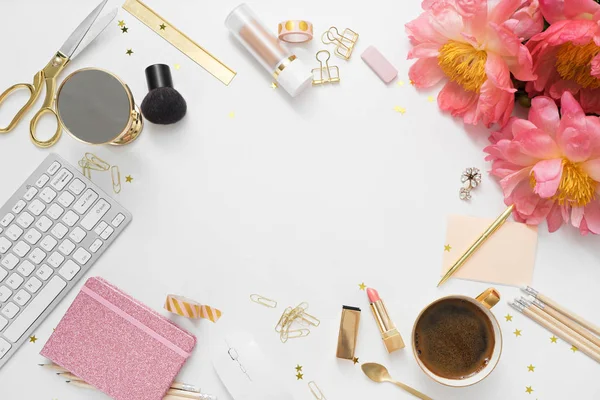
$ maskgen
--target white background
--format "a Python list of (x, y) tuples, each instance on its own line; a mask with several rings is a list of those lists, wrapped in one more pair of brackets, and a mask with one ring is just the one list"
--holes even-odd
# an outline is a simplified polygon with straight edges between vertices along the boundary
[[(151, 0), (151, 6), (239, 73), (227, 88), (123, 10), (96, 42), (68, 66), (61, 79), (77, 69), (90, 66), (109, 69), (129, 84), (139, 105), (147, 92), (143, 69), (153, 63), (181, 64), (179, 71), (172, 68), (175, 86), (188, 101), (188, 116), (174, 127), (147, 124), (138, 142), (122, 147), (85, 147), (66, 134), (52, 150), (74, 163), (91, 150), (135, 179), (115, 197), (134, 214), (134, 221), (81, 282), (90, 276), (102, 276), (154, 309), (161, 310), (166, 293), (182, 294), (221, 309), (234, 327), (250, 331), (274, 362), (270, 367), (280, 367), (284, 383), (298, 400), (312, 399), (306, 384), (314, 379), (329, 399), (411, 399), (396, 387), (371, 383), (360, 371), (360, 366), (334, 358), (342, 304), (363, 308), (357, 352), (361, 362), (376, 361), (388, 366), (393, 376), (437, 399), (600, 399), (599, 366), (580, 353), (573, 354), (566, 343), (550, 344), (551, 334), (518, 314), (508, 323), (503, 316), (512, 312), (504, 300), (494, 310), (504, 331), (504, 351), (499, 366), (484, 382), (466, 389), (450, 389), (435, 383), (420, 371), (409, 348), (390, 356), (386, 353), (359, 282), (378, 289), (407, 344), (416, 314), (429, 302), (445, 294), (479, 294), (488, 284), (454, 280), (437, 290), (447, 214), (458, 213), (493, 218), (504, 209), (499, 185), (486, 175), (470, 204), (458, 199), (461, 171), (473, 165), (488, 171), (482, 150), (487, 141), (486, 129), (465, 128), (462, 123), (442, 114), (428, 98), (439, 91), (420, 92), (408, 84), (406, 55), (409, 48), (403, 25), (420, 13), (419, 1), (372, 0), (368, 2), (307, 0), (299, 2), (256, 0), (250, 5), (274, 31), (279, 20), (305, 18), (314, 22), (319, 34), (332, 25), (355, 30), (361, 36), (351, 61), (331, 59), (331, 65), (339, 65), (342, 81), (338, 86), (318, 87), (293, 100), (281, 89), (272, 89), (270, 76), (231, 38), (222, 22), (238, 1)], [(97, 1), (0, 1), (0, 88), (31, 80), (84, 17), (95, 7)], [(600, 275), (600, 253), (597, 237), (581, 237), (571, 227), (549, 236), (544, 225), (541, 229), (533, 286), (590, 319), (600, 322), (596, 299)], [(51, 372), (36, 366), (45, 360), (38, 353), (75, 296), (74, 289), (37, 330), (38, 343), (27, 343), (0, 372), (1, 399), (70, 400), (107, 398), (99, 393), (71, 387)], [(11, 133), (0, 137), (0, 201), (6, 201), (50, 151), (36, 148), (28, 139), (28, 122), (33, 112)], [(231, 400), (211, 366), (209, 348), (216, 337), (212, 323), (176, 320), (199, 337), (198, 346), (178, 380), (196, 384), (223, 400)], [(282, 344), (273, 329), (284, 307), (308, 301), (311, 312), (323, 322), (309, 337)], [(359, 58), (362, 51), (372, 43), (398, 68), (402, 87), (394, 83), (386, 87)], [(315, 68), (314, 53), (325, 46), (317, 40), (297, 48), (297, 54)], [(251, 293), (259, 293), (279, 301), (276, 311), (249, 302)], [(92, 180), (111, 192), (110, 176), (96, 173)], [(516, 288), (498, 287), (505, 301), (520, 294)], [(295, 364), (304, 366), (304, 381), (295, 380)], [(130, 32), (122, 34), (116, 23), (124, 19)], [(0, 125), (7, 125), (7, 109), (0, 111)], [(394, 105), (407, 108), (404, 116), (393, 110)], [(518, 339), (511, 333), (517, 328), (523, 331)], [(529, 364), (536, 365), (535, 373), (526, 371)], [(106, 9), (122, 5), (112, 0)], [(533, 395), (525, 392), (526, 386), (533, 386)]]

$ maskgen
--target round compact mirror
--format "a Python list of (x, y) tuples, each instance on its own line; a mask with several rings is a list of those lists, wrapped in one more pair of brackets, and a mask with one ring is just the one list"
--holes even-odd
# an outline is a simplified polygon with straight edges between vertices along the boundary
[(77, 70), (66, 78), (58, 89), (57, 96), (57, 112), (62, 125), (71, 135), (80, 141), (89, 144), (100, 144), (123, 145), (131, 142), (137, 138), (143, 129), (143, 121), (142, 116), (134, 102), (133, 96), (127, 85), (114, 75), (106, 71), (92, 68)]

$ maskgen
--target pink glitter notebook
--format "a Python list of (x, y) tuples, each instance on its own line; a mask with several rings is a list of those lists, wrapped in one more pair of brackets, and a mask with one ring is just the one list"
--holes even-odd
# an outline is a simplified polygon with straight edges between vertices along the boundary
[(89, 278), (43, 348), (40, 354), (117, 400), (161, 400), (195, 346), (196, 338), (153, 310), (124, 293), (120, 290), (101, 278)]

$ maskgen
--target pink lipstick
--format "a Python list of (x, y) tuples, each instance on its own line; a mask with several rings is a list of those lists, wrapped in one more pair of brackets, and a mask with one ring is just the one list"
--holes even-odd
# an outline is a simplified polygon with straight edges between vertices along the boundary
[(372, 311), (380, 331), (382, 339), (389, 354), (405, 347), (405, 344), (401, 336), (396, 327), (390, 318), (386, 308), (378, 293), (375, 289), (368, 288), (367, 293)]

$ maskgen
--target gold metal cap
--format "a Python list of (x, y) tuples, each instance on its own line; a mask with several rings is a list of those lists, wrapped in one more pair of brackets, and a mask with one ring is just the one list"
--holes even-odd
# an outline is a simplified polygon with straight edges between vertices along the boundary
[(390, 331), (383, 334), (382, 337), (385, 346), (389, 354), (390, 353), (402, 349), (406, 346), (399, 332), (395, 329)]

